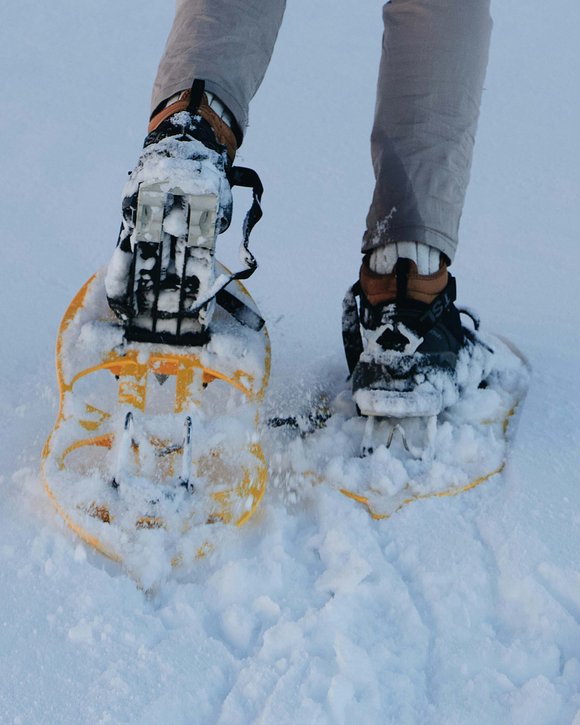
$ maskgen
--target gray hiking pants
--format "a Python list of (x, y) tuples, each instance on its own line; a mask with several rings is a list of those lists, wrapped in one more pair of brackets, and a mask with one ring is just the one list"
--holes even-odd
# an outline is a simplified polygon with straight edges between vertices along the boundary
[[(364, 234), (363, 252), (396, 241), (419, 241), (435, 247), (452, 260), (456, 251), (459, 223), (469, 176), (491, 32), (490, 0), (392, 0), (383, 7), (384, 31), (371, 150), (376, 184)], [(197, 77), (230, 108), (243, 132), (247, 125), (249, 103), (265, 75), (285, 9), (285, 0), (177, 0), (176, 16), (154, 85), (152, 107), (175, 93), (189, 87)]]

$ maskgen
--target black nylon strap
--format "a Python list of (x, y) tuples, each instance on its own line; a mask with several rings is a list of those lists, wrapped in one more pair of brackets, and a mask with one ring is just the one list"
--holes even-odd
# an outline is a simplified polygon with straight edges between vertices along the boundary
[(247, 305), (245, 302), (236, 297), (226, 289), (222, 289), (216, 296), (216, 302), (239, 322), (243, 325), (248, 327), (253, 330), (258, 331), (262, 329), (265, 323), (264, 319)]
[(423, 338), (429, 330), (432, 329), (439, 319), (456, 299), (456, 282), (453, 276), (449, 274), (448, 282), (445, 288), (433, 301), (418, 320), (417, 331)]
[(343, 342), (349, 374), (353, 372), (355, 367), (358, 362), (363, 351), (363, 345), (360, 330), (360, 322), (358, 306), (356, 298), (360, 296), (361, 292), (360, 282), (357, 280), (347, 292), (343, 300), (342, 332)]
[(190, 98), (187, 110), (194, 116), (201, 103), (202, 99), (205, 89), (205, 80), (195, 79), (192, 84)]
[(411, 265), (411, 260), (404, 258), (399, 258), (396, 263), (395, 270), (396, 276), (397, 296), (397, 300), (400, 301), (405, 299), (407, 295), (408, 281)]
[(215, 297), (234, 280), (244, 280), (250, 277), (255, 271), (257, 267), (257, 262), (249, 248), (249, 238), (252, 230), (263, 214), (261, 206), (261, 200), (263, 192), (263, 186), (258, 175), (254, 170), (243, 167), (230, 167), (227, 176), (231, 187), (238, 186), (252, 189), (253, 197), (252, 204), (245, 217), (243, 224), (243, 237), (240, 247), (240, 258), (245, 267), (237, 272), (221, 276), (216, 283), (205, 296), (197, 300), (189, 311), (194, 311), (201, 308), (211, 299)]
[(245, 279), (252, 275), (257, 267), (257, 263), (253, 255), (249, 249), (249, 239), (251, 232), (256, 224), (261, 219), (263, 214), (261, 205), (261, 201), (263, 193), (263, 185), (258, 175), (254, 170), (244, 167), (234, 166), (229, 169), (228, 174), (228, 179), (231, 187), (239, 186), (245, 188), (251, 188), (253, 197), (251, 206), (246, 215), (243, 224), (243, 239), (240, 248), (240, 258), (247, 264), (247, 269), (235, 274), (234, 279)]

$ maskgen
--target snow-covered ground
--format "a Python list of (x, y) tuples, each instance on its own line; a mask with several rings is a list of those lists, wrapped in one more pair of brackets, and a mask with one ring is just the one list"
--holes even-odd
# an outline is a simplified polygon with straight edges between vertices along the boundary
[[(7, 0), (0, 9), (0, 195), (2, 211), (0, 409), (0, 723), (467, 723), (580, 724), (580, 343), (578, 216), (580, 190), (578, 5), (576, 0), (494, 2), (495, 31), (471, 184), (462, 227), (462, 246), (454, 266), (462, 302), (479, 310), (488, 328), (505, 334), (527, 354), (534, 371), (507, 472), (461, 497), (420, 502), (381, 523), (328, 487), (308, 489), (295, 501), (272, 485), (257, 516), (186, 576), (172, 578), (147, 597), (124, 572), (76, 540), (53, 510), (39, 482), (39, 453), (57, 410), (52, 348), (61, 314), (79, 285), (108, 259), (118, 231), (120, 191), (144, 136), (151, 83), (173, 13), (172, 3), (101, 0)], [(239, 160), (260, 170), (266, 189), (264, 218), (252, 237), (261, 267), (250, 285), (268, 321), (274, 350), (273, 387), (304, 389), (341, 368), (340, 300), (357, 273), (359, 241), (372, 185), (368, 143), (381, 34), (380, 3), (291, 1), (270, 70), (252, 108), (251, 126)], [(219, 245), (234, 250), (238, 241), (233, 227)]]

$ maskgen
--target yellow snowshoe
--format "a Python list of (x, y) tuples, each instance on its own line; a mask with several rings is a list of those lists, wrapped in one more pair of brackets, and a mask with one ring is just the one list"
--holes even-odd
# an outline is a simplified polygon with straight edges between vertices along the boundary
[(235, 281), (214, 312), (211, 335), (205, 345), (196, 347), (127, 340), (123, 326), (108, 306), (104, 286), (105, 270), (101, 270), (82, 287), (63, 316), (57, 340), (57, 372), (60, 395), (59, 415), (42, 453), (42, 468), (46, 491), (69, 526), (86, 542), (113, 559), (123, 561), (160, 550), (174, 564), (197, 557), (211, 547), (221, 524), (243, 525), (252, 516), (265, 491), (268, 473), (257, 431), (260, 405), (269, 379), (270, 347), (267, 332), (251, 297), (239, 281)]

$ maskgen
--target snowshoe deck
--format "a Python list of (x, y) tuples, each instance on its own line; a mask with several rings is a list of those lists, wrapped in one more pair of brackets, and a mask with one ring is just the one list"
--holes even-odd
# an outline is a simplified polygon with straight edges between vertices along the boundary
[[(116, 561), (139, 556), (157, 549), (174, 564), (201, 555), (212, 543), (220, 523), (242, 525), (251, 517), (264, 493), (268, 477), (264, 456), (256, 434), (260, 405), (269, 379), (270, 347), (266, 329), (240, 323), (241, 316), (218, 306), (214, 315), (210, 340), (205, 346), (190, 347), (126, 341), (123, 328), (106, 303), (103, 269), (89, 280), (76, 295), (63, 318), (58, 335), (56, 360), (60, 399), (58, 417), (43, 450), (42, 471), (47, 492), (70, 528), (89, 544)], [(247, 312), (252, 321), (258, 317), (257, 309), (246, 289), (237, 281), (228, 297), (228, 306)]]

